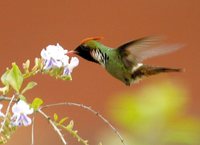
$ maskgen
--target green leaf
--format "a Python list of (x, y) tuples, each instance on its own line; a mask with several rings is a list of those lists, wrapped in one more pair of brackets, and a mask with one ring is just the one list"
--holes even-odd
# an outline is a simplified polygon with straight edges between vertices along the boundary
[(73, 130), (74, 125), (74, 121), (72, 119), (70, 122), (66, 127), (67, 129), (72, 130)]
[(4, 76), (3, 74), (2, 81), (3, 79), (3, 83), (7, 83), (12, 86), (12, 87), (15, 91), (19, 92), (20, 89), (23, 82), (23, 76), (20, 70), (16, 64), (14, 62), (12, 65), (12, 69), (6, 72)]
[(19, 99), (25, 101), (26, 103), (26, 97), (25, 96), (20, 94), (19, 97)]
[(69, 117), (65, 117), (61, 119), (58, 124), (63, 124), (68, 118)]
[(1, 77), (1, 82), (5, 85), (9, 84), (8, 83), (6, 79), (6, 77), (10, 70), (6, 70), (6, 71)]
[(70, 80), (71, 81), (72, 80), (72, 76), (70, 75), (62, 75), (60, 78), (65, 81), (66, 80)]
[(32, 103), (31, 106), (35, 111), (37, 111), (39, 107), (43, 104), (43, 100), (39, 98), (35, 98)]
[(37, 85), (37, 83), (32, 81), (33, 82), (29, 82), (26, 87), (22, 90), (21, 94), (23, 94), (27, 91), (31, 89)]
[(56, 122), (58, 120), (58, 116), (55, 112), (54, 114), (54, 121)]
[(74, 136), (72, 137), (75, 137), (78, 141), (79, 142), (83, 143), (84, 145), (88, 145), (88, 141), (83, 139), (78, 135), (78, 131), (77, 130), (73, 130), (74, 126), (74, 122), (72, 119), (69, 124), (66, 126), (65, 126), (61, 124), (57, 124), (62, 127), (66, 130), (71, 134)]

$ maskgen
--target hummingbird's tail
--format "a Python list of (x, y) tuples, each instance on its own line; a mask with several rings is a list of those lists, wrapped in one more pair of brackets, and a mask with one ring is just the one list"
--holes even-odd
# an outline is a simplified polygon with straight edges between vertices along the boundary
[(142, 66), (135, 70), (132, 75), (132, 79), (135, 80), (143, 78), (143, 77), (148, 76), (155, 75), (161, 73), (176, 72), (182, 72), (183, 70), (184, 69), (177, 68), (173, 68), (159, 67), (146, 65), (142, 65)]

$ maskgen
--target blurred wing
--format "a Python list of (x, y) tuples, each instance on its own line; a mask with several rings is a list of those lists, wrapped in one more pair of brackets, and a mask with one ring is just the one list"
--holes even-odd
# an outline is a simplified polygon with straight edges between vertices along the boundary
[(184, 45), (179, 44), (165, 45), (160, 44), (161, 40), (161, 37), (145, 37), (143, 38), (131, 41), (125, 44), (124, 44), (118, 48), (119, 51), (122, 56), (122, 58), (126, 65), (129, 66), (135, 62), (140, 62), (146, 59), (160, 55), (166, 54), (174, 51), (182, 47)]

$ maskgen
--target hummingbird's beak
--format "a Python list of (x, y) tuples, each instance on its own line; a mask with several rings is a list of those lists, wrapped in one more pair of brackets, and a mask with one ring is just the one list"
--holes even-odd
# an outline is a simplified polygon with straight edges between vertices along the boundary
[(68, 50), (67, 55), (70, 56), (74, 54), (77, 54), (77, 52), (73, 50), (69, 51)]

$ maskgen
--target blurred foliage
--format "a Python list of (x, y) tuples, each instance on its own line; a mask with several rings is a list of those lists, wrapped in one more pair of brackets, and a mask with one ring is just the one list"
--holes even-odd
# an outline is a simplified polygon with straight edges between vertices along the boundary
[[(162, 82), (164, 83), (155, 83), (147, 86), (143, 86), (139, 91), (130, 93), (123, 94), (115, 97), (113, 101), (111, 99), (109, 108), (111, 108), (111, 117), (128, 132), (125, 140), (128, 145), (200, 145), (200, 120), (190, 115), (185, 113), (185, 109), (188, 97), (186, 92), (184, 88), (173, 82), (167, 81)], [(111, 136), (106, 135), (107, 140), (109, 143), (104, 144), (113, 144), (114, 142)], [(115, 141), (115, 145), (120, 145), (120, 141), (116, 142)]]

